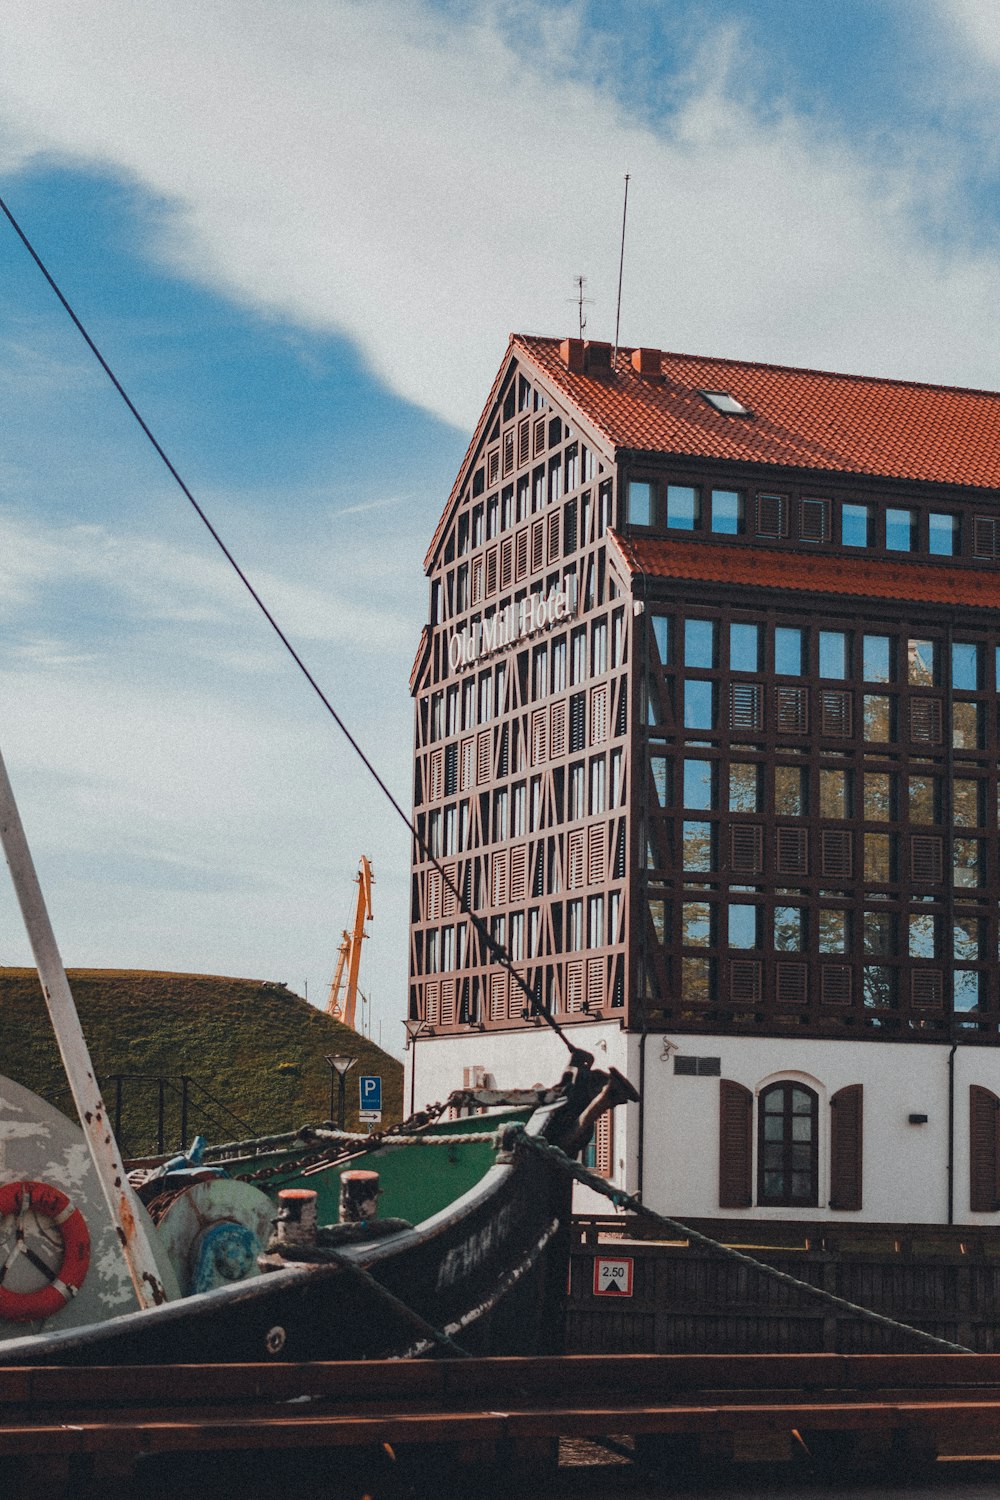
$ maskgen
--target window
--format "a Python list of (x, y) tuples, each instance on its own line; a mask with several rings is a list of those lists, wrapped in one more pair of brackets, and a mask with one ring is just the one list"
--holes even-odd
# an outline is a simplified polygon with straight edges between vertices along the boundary
[(669, 649), (670, 621), (668, 617), (660, 615), (652, 615), (653, 635), (660, 661), (664, 666), (668, 665), (670, 660)]
[(975, 887), (985, 882), (985, 871), (981, 869), (980, 848), (980, 841), (976, 839), (955, 838), (953, 848), (954, 883), (956, 887)]
[(974, 828), (983, 826), (984, 819), (981, 793), (982, 783), (974, 779), (962, 777), (953, 781), (953, 820), (956, 826)]
[(891, 840), (889, 835), (866, 833), (863, 835), (864, 857), (864, 877), (866, 882), (881, 884), (889, 883), (892, 879)]
[(775, 627), (775, 671), (777, 675), (786, 675), (801, 676), (803, 667), (803, 632), (800, 628), (782, 627)]
[(830, 541), (830, 501), (820, 498), (803, 498), (800, 505), (800, 540), (812, 543), (821, 543)]
[(690, 820), (683, 823), (683, 867), (686, 872), (708, 872), (714, 868), (713, 852), (713, 826), (711, 822)]
[(892, 913), (867, 911), (863, 915), (863, 950), (866, 955), (879, 956), (889, 956), (895, 952), (895, 918)]
[(927, 775), (910, 775), (909, 780), (909, 816), (911, 822), (922, 824), (933, 824), (939, 821), (939, 784), (937, 776)]
[(822, 907), (818, 913), (818, 948), (820, 953), (829, 954), (843, 954), (848, 951), (847, 928), (847, 912)]
[(667, 485), (667, 527), (671, 529), (694, 530), (699, 523), (700, 517), (700, 495), (697, 489), (687, 486)]
[(981, 741), (981, 705), (974, 701), (957, 700), (952, 704), (952, 738), (953, 748), (963, 750), (973, 750), (979, 748)]
[(980, 648), (977, 644), (955, 642), (952, 646), (952, 689), (960, 691), (978, 691), (980, 684)]
[(661, 807), (669, 806), (669, 762), (667, 757), (662, 754), (653, 753), (650, 757), (651, 769), (658, 802)]
[(956, 1013), (965, 1013), (974, 1011), (978, 1008), (980, 999), (980, 971), (957, 969), (954, 974), (954, 1009)]
[(753, 949), (759, 946), (758, 927), (758, 907), (752, 904), (734, 903), (729, 906), (728, 915), (728, 943), (731, 948), (746, 949)]
[(712, 908), (708, 902), (684, 902), (681, 909), (682, 917), (682, 944), (687, 947), (710, 947), (712, 943)]
[(647, 526), (652, 524), (653, 488), (649, 482), (630, 481), (628, 487), (628, 498), (627, 519), (630, 524)]
[(714, 790), (713, 763), (706, 760), (684, 760), (684, 807), (696, 809), (710, 809), (715, 805)]
[(684, 957), (681, 962), (682, 972), (682, 996), (685, 1001), (702, 1002), (710, 1001), (714, 996), (714, 973), (712, 961), (706, 958)]
[(846, 503), (842, 506), (841, 517), (841, 542), (843, 546), (866, 547), (870, 545), (870, 509), (867, 505)]
[(863, 781), (863, 816), (866, 821), (883, 822), (893, 821), (893, 777), (888, 773), (875, 773), (865, 771)]
[(819, 673), (821, 677), (829, 679), (844, 679), (847, 675), (847, 633), (836, 631), (819, 631)]
[(758, 672), (760, 663), (760, 628), (755, 624), (735, 623), (730, 626), (730, 670), (736, 672)]
[(886, 512), (886, 550), (910, 552), (913, 548), (915, 529), (913, 511), (889, 508)]
[(882, 1009), (895, 1008), (897, 1002), (896, 993), (896, 970), (883, 965), (864, 965), (862, 973), (863, 1001), (866, 1008)]
[(714, 533), (734, 535), (742, 533), (745, 525), (743, 496), (739, 492), (727, 490), (711, 490), (711, 529)]
[(690, 680), (684, 683), (684, 726), (688, 729), (712, 729), (714, 722), (714, 702), (713, 685), (710, 681)]
[(938, 680), (938, 660), (937, 643), (926, 640), (910, 640), (908, 650), (908, 680), (911, 686), (934, 686)]
[(891, 669), (890, 638), (886, 636), (865, 634), (863, 638), (863, 677), (866, 682), (879, 682), (886, 683), (891, 680)]
[(734, 762), (730, 764), (729, 779), (729, 810), (734, 812), (755, 813), (759, 811), (760, 803), (759, 787), (760, 783), (760, 767), (755, 764)]
[(977, 918), (960, 918), (955, 921), (953, 931), (953, 956), (957, 961), (965, 963), (975, 963), (980, 959), (982, 943), (981, 936), (983, 923)]
[(818, 1200), (818, 1097), (813, 1091), (798, 1083), (777, 1083), (761, 1092), (759, 1107), (759, 1154), (758, 1201), (762, 1206), (815, 1206)]
[(920, 912), (909, 916), (909, 934), (908, 949), (910, 958), (931, 959), (938, 957), (937, 919), (932, 913)]
[(959, 524), (957, 516), (941, 513), (931, 513), (929, 517), (929, 550), (932, 555), (949, 556), (956, 555), (959, 551)]
[(571, 900), (566, 903), (567, 945), (568, 951), (580, 951), (583, 947), (583, 900)]
[(728, 415), (747, 416), (753, 415), (750, 410), (728, 392), (707, 390), (700, 390), (699, 394), (719, 413)]
[(716, 625), (714, 621), (689, 619), (685, 622), (684, 645), (684, 659), (686, 667), (708, 669), (715, 666)]
[(774, 773), (775, 784), (774, 807), (777, 816), (802, 816), (807, 806), (806, 773), (801, 767), (777, 766)]
[(893, 702), (888, 696), (865, 694), (863, 700), (864, 735), (867, 742), (877, 742), (886, 743), (891, 742), (894, 738), (891, 708)]
[(821, 769), (819, 773), (819, 813), (822, 818), (844, 820), (850, 816), (848, 792), (848, 772), (841, 770)]
[(787, 906), (776, 906), (774, 912), (774, 948), (780, 952), (801, 952), (804, 945), (804, 912), (802, 908)]

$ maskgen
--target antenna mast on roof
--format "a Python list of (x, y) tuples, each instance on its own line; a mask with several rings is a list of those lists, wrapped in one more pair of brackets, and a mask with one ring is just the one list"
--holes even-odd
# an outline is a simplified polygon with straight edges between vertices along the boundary
[(572, 299), (578, 306), (578, 317), (579, 337), (582, 341), (587, 322), (584, 312), (584, 306), (590, 304), (592, 300), (584, 296), (584, 287), (587, 279), (580, 273), (574, 278), (577, 288), (577, 296)]
[(622, 284), (627, 212), (628, 187), (630, 179), (630, 174), (626, 173), (624, 179), (624, 196), (621, 241), (620, 259), (616, 313), (616, 318), (614, 350), (612, 361), (612, 372), (616, 369), (619, 340), (620, 315)]

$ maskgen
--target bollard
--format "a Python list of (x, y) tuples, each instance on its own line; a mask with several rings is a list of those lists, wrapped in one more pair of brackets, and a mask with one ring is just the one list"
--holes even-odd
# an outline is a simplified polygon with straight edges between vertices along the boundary
[(316, 1245), (317, 1235), (317, 1192), (306, 1189), (283, 1189), (278, 1194), (279, 1210), (275, 1225), (275, 1240), (280, 1244), (299, 1247)]
[(341, 1223), (365, 1222), (377, 1217), (380, 1192), (378, 1172), (369, 1170), (344, 1171), (340, 1178), (339, 1218)]

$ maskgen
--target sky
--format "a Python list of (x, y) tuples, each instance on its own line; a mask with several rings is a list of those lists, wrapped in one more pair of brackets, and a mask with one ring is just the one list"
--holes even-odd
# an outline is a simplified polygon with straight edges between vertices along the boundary
[[(574, 277), (586, 276), (588, 337), (613, 337), (624, 173), (631, 174), (620, 331), (622, 343), (1000, 389), (1000, 347), (992, 321), (1000, 304), (1000, 10), (981, 0), (330, 0), (5, 0), (0, 40), (0, 191), (168, 453), (401, 803), (411, 797), (412, 708), (407, 682), (428, 600), (421, 561), (511, 331), (575, 334)], [(405, 1008), (409, 836), (260, 620), (6, 223), (0, 222), (0, 740), (67, 966), (174, 969), (278, 979), (323, 1004), (361, 853), (375, 866), (374, 912), (361, 975), (375, 1040), (399, 1052)], [(31, 962), (13, 894), (0, 882), (0, 965)]]

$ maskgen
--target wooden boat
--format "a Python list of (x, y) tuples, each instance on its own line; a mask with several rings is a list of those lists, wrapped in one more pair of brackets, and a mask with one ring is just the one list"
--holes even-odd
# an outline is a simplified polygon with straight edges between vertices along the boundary
[[(137, 1364), (420, 1356), (438, 1349), (440, 1330), (462, 1349), (478, 1354), (555, 1353), (561, 1345), (570, 1217), (570, 1179), (531, 1148), (503, 1149), (503, 1127), (514, 1125), (575, 1152), (587, 1137), (597, 1110), (621, 1096), (619, 1081), (594, 1070), (580, 1053), (557, 1089), (537, 1093), (522, 1107), (424, 1125), (397, 1144), (389, 1140), (330, 1161), (330, 1144), (321, 1137), (284, 1144), (279, 1150), (252, 1142), (230, 1152), (226, 1166), (234, 1188), (250, 1178), (250, 1192), (268, 1188), (277, 1213), (278, 1190), (316, 1191), (321, 1219), (331, 1217), (345, 1169), (378, 1171), (383, 1189), (379, 1218), (367, 1225), (340, 1226), (340, 1245), (264, 1257), (273, 1269), (141, 1310), (116, 1313), (77, 1325), (6, 1338), (0, 1345), (5, 1364)], [(161, 1271), (164, 1246), (152, 1232)], [(0, 1324), (0, 1334), (18, 1332), (9, 1322)], [(455, 1101), (464, 1107), (475, 1101), (466, 1094)], [(184, 1270), (174, 1265), (175, 1280), (181, 1286)], [(127, 1278), (118, 1277), (122, 1295), (127, 1296)], [(416, 1144), (422, 1137), (442, 1144)]]

